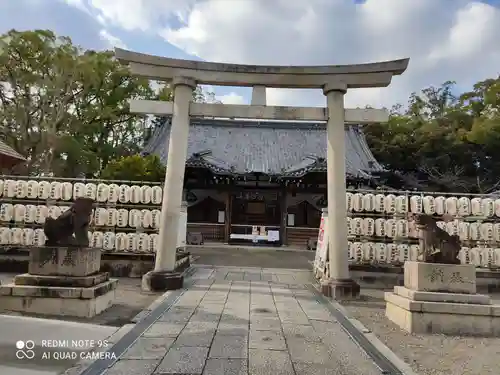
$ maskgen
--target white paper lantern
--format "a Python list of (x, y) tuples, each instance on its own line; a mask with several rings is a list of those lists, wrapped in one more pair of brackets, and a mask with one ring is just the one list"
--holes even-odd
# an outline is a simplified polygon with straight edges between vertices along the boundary
[(115, 238), (115, 249), (120, 252), (127, 251), (129, 246), (128, 241), (128, 235), (127, 237), (126, 233), (116, 233)]
[(19, 199), (22, 199), (27, 197), (27, 191), (28, 189), (27, 185), (27, 181), (22, 180), (18, 180), (17, 182), (16, 180), (16, 193), (15, 197)]
[(363, 261), (368, 262), (374, 262), (376, 259), (375, 245), (371, 242), (364, 242), (362, 246), (363, 246)]
[(114, 208), (108, 208), (107, 211), (107, 217), (106, 226), (111, 227), (112, 227), (116, 226), (117, 220), (117, 210)]
[(408, 236), (408, 223), (407, 221), (403, 219), (400, 219), (396, 221), (396, 236), (399, 238), (407, 238)]
[(12, 228), (10, 231), (10, 236), (11, 236), (10, 240), (10, 244), (17, 245), (22, 245), (23, 235), (23, 230), (20, 228)]
[(494, 248), (494, 261), (496, 267), (500, 266), (500, 248)]
[(354, 228), (354, 224), (352, 223), (352, 219), (351, 217), (347, 217), (347, 228), (348, 234), (347, 232), (348, 237), (354, 237), (355, 235)]
[(493, 231), (494, 241), (496, 242), (500, 242), (500, 223), (495, 223), (493, 226)]
[(446, 225), (447, 223), (443, 221), (437, 221), (436, 225), (441, 229), (445, 231), (446, 231)]
[(354, 248), (354, 262), (358, 263), (362, 262), (363, 258), (363, 244), (360, 242), (354, 242), (353, 246)]
[(161, 211), (159, 210), (153, 210), (151, 211), (152, 217), (152, 227), (157, 229), (160, 228), (161, 215)]
[(48, 215), (48, 210), (47, 206), (43, 205), (38, 205), (40, 206), (36, 206), (35, 221), (36, 223), (41, 224), (45, 223), (45, 220)]
[(128, 246), (128, 251), (131, 252), (136, 252), (137, 250), (137, 237), (135, 233), (127, 233), (129, 248)]
[(352, 199), (352, 207), (355, 212), (359, 212), (363, 211), (363, 195), (359, 193), (354, 193)]
[(103, 238), (103, 250), (108, 251), (112, 250), (114, 249), (115, 241), (115, 233), (113, 232), (105, 232)]
[(26, 206), (25, 206), (21, 204), (15, 204), (13, 207), (13, 217), (15, 222), (24, 222), (24, 218), (26, 213)]
[(434, 201), (435, 209), (437, 215), (442, 215), (446, 213), (446, 211), (445, 202), (446, 198), (442, 196), (437, 196)]
[(371, 218), (365, 218), (363, 219), (362, 230), (362, 234), (365, 236), (373, 236), (375, 233), (375, 220)]
[(458, 226), (459, 234), (458, 234), (461, 241), (465, 241), (470, 239), (470, 226), (468, 222), (460, 222)]
[(461, 264), (470, 264), (470, 248), (468, 247), (462, 247), (459, 253), (459, 257)]
[(26, 205), (25, 208), (25, 215), (23, 221), (26, 223), (31, 223), (35, 222), (36, 218), (36, 206), (32, 205)]
[(493, 233), (494, 228), (492, 223), (482, 223), (480, 226), (480, 239), (486, 241), (493, 241), (494, 236)]
[(400, 195), (396, 197), (396, 201), (395, 208), (397, 213), (407, 213), (408, 211), (408, 197), (405, 195)]
[(85, 184), (81, 183), (82, 182), (78, 182), (73, 185), (73, 195), (74, 199), (81, 198), (86, 196), (86, 189)]
[(72, 200), (73, 196), (73, 187), (72, 183), (68, 182), (63, 182), (61, 185), (61, 199), (65, 201), (68, 201)]
[(150, 210), (144, 209), (140, 213), (142, 226), (143, 228), (147, 228), (151, 227), (152, 223), (152, 215)]
[(140, 202), (143, 204), (150, 204), (151, 202), (152, 194), (152, 190), (150, 186), (144, 185), (142, 186), (141, 187), (141, 198)]
[(16, 181), (12, 180), (5, 180), (4, 183), (3, 196), (7, 198), (14, 198), (16, 195)]
[(385, 219), (381, 218), (379, 218), (375, 220), (375, 235), (378, 237), (384, 237), (386, 236), (385, 223)]
[(152, 188), (151, 203), (158, 205), (162, 203), (162, 196), (163, 192), (161, 187), (157, 186), (153, 186)]
[(435, 200), (435, 198), (431, 196), (425, 196), (423, 199), (423, 207), (424, 213), (428, 215), (432, 215), (436, 213)]
[(38, 186), (38, 198), (44, 200), (46, 200), (50, 198), (50, 193), (51, 187), (49, 182), (47, 181), (39, 181)]
[(12, 204), (8, 203), (5, 203), (0, 206), (0, 221), (7, 222), (11, 221), (13, 219), (14, 211), (14, 207)]
[(390, 194), (386, 196), (384, 202), (384, 211), (387, 213), (395, 213), (396, 211), (396, 196), (392, 194)]
[(130, 188), (130, 202), (134, 204), (136, 204), (140, 203), (141, 199), (141, 187), (136, 185), (132, 185)]
[(458, 199), (455, 197), (447, 197), (445, 201), (445, 212), (449, 215), (453, 216), (457, 216), (458, 212)]
[(389, 243), (388, 245), (387, 243), (387, 253), (388, 263), (398, 263), (399, 261), (399, 252), (397, 248), (397, 245), (393, 243)]
[(95, 218), (94, 222), (96, 226), (104, 226), (107, 224), (108, 220), (108, 214), (106, 208), (100, 208), (102, 207), (95, 209)]
[(10, 229), (6, 227), (1, 227), (0, 230), (0, 244), (5, 245), (9, 245), (10, 243), (11, 236), (10, 233)]
[(38, 182), (33, 180), (29, 180), (26, 184), (27, 188), (26, 194), (26, 198), (31, 199), (37, 199), (38, 197), (38, 190), (39, 186)]
[(478, 222), (474, 222), (469, 224), (469, 236), (470, 240), (476, 241), (480, 239), (480, 223)]
[(136, 209), (133, 209), (129, 211), (129, 220), (128, 225), (133, 228), (137, 228), (141, 226), (141, 218), (140, 211)]
[(470, 263), (468, 264), (472, 264), (478, 267), (481, 265), (481, 258), (480, 253), (481, 249), (477, 247), (475, 247), (470, 250)]
[(413, 213), (417, 213), (419, 214), (423, 212), (423, 199), (421, 196), (415, 195), (410, 198), (410, 211)]
[(128, 223), (128, 218), (129, 214), (128, 210), (124, 209), (118, 209), (117, 212), (117, 226), (120, 227), (127, 227)]
[(137, 235), (137, 250), (142, 253), (148, 253), (150, 250), (149, 236), (148, 235), (144, 233), (141, 233)]
[(398, 258), (399, 262), (403, 263), (408, 260), (410, 260), (410, 249), (408, 244), (398, 244), (397, 247), (399, 256)]
[(410, 245), (410, 260), (413, 261), (417, 261), (419, 260), (420, 252), (420, 245), (415, 244), (411, 244), (413, 245)]
[(482, 216), (483, 212), (482, 211), (482, 200), (479, 198), (474, 198), (472, 199), (471, 200), (471, 212), (473, 216)]
[(469, 198), (465, 197), (462, 197), (458, 199), (458, 216), (464, 217), (469, 216), (470, 216), (471, 212), (471, 203)]
[(120, 203), (129, 203), (131, 198), (131, 191), (129, 186), (127, 185), (120, 185), (119, 189), (119, 193), (118, 200)]
[(348, 245), (349, 261), (353, 261), (355, 259), (355, 255), (354, 242), (350, 241), (348, 241)]
[(367, 212), (371, 212), (374, 211), (375, 207), (375, 195), (370, 193), (363, 195), (363, 197), (362, 204), (363, 210)]
[(385, 221), (385, 228), (386, 236), (390, 238), (395, 238), (397, 235), (396, 220), (392, 219), (389, 219)]
[(346, 195), (346, 209), (349, 213), (350, 212), (353, 210), (353, 194), (349, 192), (347, 192)]
[(374, 200), (374, 211), (377, 212), (381, 213), (384, 212), (385, 208), (385, 196), (382, 194), (376, 194)]
[(494, 264), (495, 258), (494, 249), (492, 248), (482, 248), (480, 251), (480, 266), (484, 268), (491, 268)]
[(62, 187), (60, 183), (56, 181), (53, 181), (50, 183), (50, 187), (49, 198), (53, 200), (60, 200), (62, 195)]
[(150, 248), (152, 252), (156, 252), (158, 247), (158, 234), (154, 233), (149, 235), (150, 244)]
[(85, 186), (85, 197), (89, 198), (93, 200), (96, 200), (97, 192), (97, 188), (96, 184), (92, 183), (87, 183)]
[(376, 260), (381, 263), (386, 263), (387, 261), (387, 248), (385, 243), (376, 243), (375, 247), (376, 255)]
[(34, 230), (33, 245), (34, 246), (43, 246), (45, 245), (46, 237), (43, 229), (39, 228), (38, 228)]
[(100, 231), (95, 231), (92, 233), (91, 242), (91, 247), (94, 248), (103, 248), (104, 235), (105, 234)]
[(107, 184), (103, 183), (99, 183), (97, 186), (96, 200), (99, 202), (106, 202), (108, 198), (109, 194), (109, 188)]
[(500, 217), (500, 199), (496, 199), (494, 202), (495, 210), (495, 215), (498, 217)]
[(481, 207), (482, 215), (486, 217), (491, 217), (495, 215), (495, 207), (493, 199), (489, 198), (485, 198), (481, 200)]
[(23, 229), (22, 238), (22, 244), (25, 246), (32, 246), (34, 242), (34, 230), (30, 228), (25, 228)]
[(108, 187), (109, 191), (109, 193), (107, 201), (110, 203), (114, 203), (118, 202), (120, 193), (120, 188), (118, 185), (114, 184), (110, 184)]

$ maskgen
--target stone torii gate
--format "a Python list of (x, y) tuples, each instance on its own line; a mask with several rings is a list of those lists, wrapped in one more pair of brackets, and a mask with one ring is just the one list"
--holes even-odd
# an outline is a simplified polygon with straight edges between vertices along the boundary
[[(171, 132), (162, 205), (158, 247), (154, 270), (144, 276), (143, 287), (153, 290), (179, 288), (182, 284), (182, 277), (175, 272), (176, 249), (181, 208), (190, 119), (190, 115), (212, 117), (323, 121), (327, 121), (327, 179), (329, 224), (329, 288), (322, 288), (334, 298), (356, 297), (359, 293), (359, 286), (350, 278), (348, 264), (348, 250), (346, 219), (345, 142), (344, 123), (358, 123), (385, 122), (389, 119), (386, 111), (375, 109), (344, 109), (344, 95), (350, 88), (388, 87), (394, 75), (401, 75), (407, 68), (410, 59), (365, 64), (320, 66), (266, 66), (230, 64), (173, 59), (138, 53), (121, 49), (114, 49), (117, 60), (129, 65), (132, 74), (153, 80), (171, 82), (174, 90), (174, 102), (135, 100), (130, 103), (130, 112), (159, 115), (172, 115)], [(265, 87), (321, 89), (327, 98), (327, 108), (288, 107), (266, 106)], [(254, 88), (251, 105), (231, 105), (191, 103), (192, 94), (197, 84), (208, 84), (216, 86), (241, 86)]]

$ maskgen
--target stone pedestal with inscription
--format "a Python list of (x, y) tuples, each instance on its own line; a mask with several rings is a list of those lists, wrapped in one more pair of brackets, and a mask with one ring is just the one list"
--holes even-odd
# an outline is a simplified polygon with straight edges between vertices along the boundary
[(0, 305), (6, 310), (36, 314), (81, 317), (92, 318), (113, 305), (117, 283), (117, 279), (110, 279), (108, 273), (99, 272), (100, 268), (101, 253), (100, 249), (71, 247), (43, 247), (30, 250), (29, 273), (15, 276), (13, 283), (0, 286)]
[(461, 265), (439, 264), (406, 261), (404, 267), (404, 286), (394, 286), (394, 292), (385, 292), (386, 310), (386, 317), (405, 330), (411, 333), (436, 333), (450, 335), (500, 336), (500, 305), (492, 305), (489, 295), (476, 294), (476, 270), (474, 265)]

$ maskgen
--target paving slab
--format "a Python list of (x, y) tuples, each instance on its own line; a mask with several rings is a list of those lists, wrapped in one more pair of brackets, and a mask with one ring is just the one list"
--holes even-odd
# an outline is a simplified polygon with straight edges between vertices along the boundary
[[(368, 375), (381, 374), (380, 370), (373, 361), (352, 339), (342, 328), (331, 313), (307, 287), (304, 280), (309, 276), (301, 275), (295, 270), (246, 269), (224, 267), (202, 272), (194, 277), (195, 283), (184, 291), (171, 307), (162, 314), (121, 357), (105, 375), (130, 374), (155, 375), (181, 374), (202, 375), (307, 375), (311, 374)], [(266, 281), (271, 278), (279, 282)]]

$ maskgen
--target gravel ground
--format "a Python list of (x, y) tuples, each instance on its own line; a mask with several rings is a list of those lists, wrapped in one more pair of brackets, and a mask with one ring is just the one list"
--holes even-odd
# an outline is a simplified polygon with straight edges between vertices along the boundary
[[(160, 294), (145, 294), (141, 292), (141, 278), (118, 278), (118, 285), (116, 291), (114, 305), (99, 315), (93, 318), (78, 318), (55, 316), (41, 316), (34, 314), (22, 314), (14, 312), (3, 311), (0, 304), (0, 314), (19, 315), (71, 321), (95, 324), (115, 326), (119, 327), (130, 322), (131, 319), (154, 301)], [(0, 276), (0, 281), (4, 284), (11, 282), (14, 274), (8, 274), (2, 273)]]
[[(500, 371), (500, 338), (489, 338), (455, 337), (440, 335), (415, 335), (407, 333), (391, 322), (385, 316), (385, 304), (382, 290), (362, 289), (362, 297), (359, 301), (343, 302), (343, 306), (347, 309), (351, 316), (359, 320), (402, 359), (409, 364), (418, 375), (498, 375)], [(499, 303), (500, 295), (491, 295), (495, 303)]]

